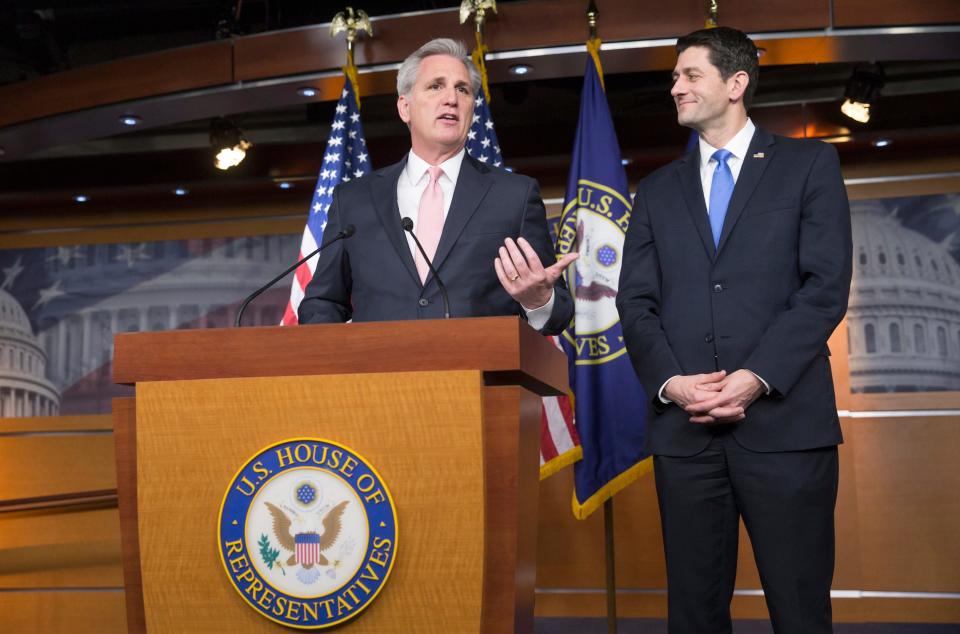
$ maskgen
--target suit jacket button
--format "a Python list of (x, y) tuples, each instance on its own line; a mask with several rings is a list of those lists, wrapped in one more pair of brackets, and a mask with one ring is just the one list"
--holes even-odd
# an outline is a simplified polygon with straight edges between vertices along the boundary
[(717, 293), (722, 292), (723, 288), (722, 284), (718, 283), (713, 286), (713, 292)]
[(714, 340), (714, 336), (711, 334), (707, 334), (703, 340), (707, 343), (712, 343)]
[(429, 301), (425, 298), (420, 298), (418, 301), (419, 306), (424, 307), (428, 306), (429, 305)]

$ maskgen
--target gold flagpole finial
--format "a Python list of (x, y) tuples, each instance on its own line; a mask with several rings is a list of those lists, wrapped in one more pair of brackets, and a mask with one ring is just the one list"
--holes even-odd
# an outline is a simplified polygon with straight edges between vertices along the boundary
[(369, 18), (364, 10), (355, 10), (351, 7), (346, 7), (344, 11), (337, 13), (332, 20), (330, 28), (330, 36), (334, 37), (341, 32), (346, 32), (347, 48), (347, 62), (343, 69), (346, 76), (352, 85), (359, 109), (360, 106), (360, 98), (358, 80), (358, 75), (353, 56), (353, 45), (359, 35), (365, 33), (368, 37), (372, 35), (372, 26)]
[(716, 28), (718, 25), (718, 0), (709, 0), (708, 15), (705, 24), (705, 28)]
[(597, 28), (599, 16), (599, 11), (594, 0), (590, 0), (589, 3), (586, 15), (589, 35), (589, 39), (593, 40), (597, 38)]
[(353, 45), (359, 34), (365, 33), (369, 36), (372, 36), (372, 26), (368, 15), (362, 10), (355, 10), (351, 7), (346, 7), (345, 11), (341, 11), (335, 15), (331, 23), (330, 30), (330, 36), (334, 37), (341, 32), (346, 32), (348, 54), (352, 54)]
[(471, 14), (474, 14), (474, 19), (477, 33), (482, 32), (483, 25), (485, 21), (485, 13), (488, 9), (497, 14), (496, 0), (462, 0), (460, 8), (460, 24), (464, 24), (469, 18)]

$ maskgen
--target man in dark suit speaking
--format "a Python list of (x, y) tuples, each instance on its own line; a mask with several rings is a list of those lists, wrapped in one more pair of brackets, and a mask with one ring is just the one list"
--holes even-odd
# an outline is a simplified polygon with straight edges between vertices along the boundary
[(758, 79), (757, 49), (749, 38), (732, 28), (715, 28), (680, 37), (672, 91), (680, 123), (699, 132), (698, 148), (644, 179), (638, 187), (625, 246), (617, 303), (631, 360), (651, 400), (646, 445), (652, 454), (664, 537), (668, 582), (668, 628), (671, 633), (729, 633), (740, 518), (748, 529), (775, 633), (815, 634), (832, 631), (830, 593), (834, 563), (834, 511), (838, 481), (837, 443), (842, 442), (826, 342), (845, 313), (851, 276), (851, 232), (849, 208), (835, 148), (825, 143), (779, 137), (754, 126), (746, 112)]
[(576, 255), (555, 259), (548, 234), (544, 207), (535, 180), (478, 162), (465, 154), (465, 143), (472, 120), (474, 100), (480, 89), (480, 77), (461, 43), (440, 38), (427, 43), (404, 61), (398, 73), (398, 112), (410, 130), (411, 150), (401, 162), (335, 188), (325, 234), (334, 235), (348, 224), (356, 226), (355, 236), (323, 249), (298, 311), (299, 323), (428, 319), (444, 316), (439, 286), (411, 237), (405, 233), (400, 220), (407, 217), (449, 293), (451, 317), (519, 314), (544, 334), (560, 334), (573, 316), (573, 302), (560, 274)]

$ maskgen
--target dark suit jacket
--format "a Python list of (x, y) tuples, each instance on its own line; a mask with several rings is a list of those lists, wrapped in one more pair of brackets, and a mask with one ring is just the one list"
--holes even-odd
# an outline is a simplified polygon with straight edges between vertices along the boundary
[(647, 451), (660, 455), (691, 456), (706, 448), (713, 433), (708, 427), (690, 423), (688, 414), (677, 405), (665, 405), (656, 397), (661, 385), (672, 376), (746, 368), (768, 381), (772, 394), (758, 398), (747, 410), (745, 420), (735, 424), (735, 437), (744, 447), (757, 451), (792, 451), (842, 443), (826, 341), (846, 311), (852, 266), (852, 251), (849, 207), (835, 149), (826, 143), (777, 137), (757, 128), (731, 197), (718, 248), (714, 247), (700, 179), (698, 149), (646, 177), (638, 187), (626, 240), (617, 304), (631, 361), (651, 401), (647, 434)]
[[(334, 235), (345, 225), (354, 224), (356, 234), (323, 250), (298, 312), (300, 323), (402, 320), (443, 318), (441, 293), (431, 274), (422, 285), (400, 222), (401, 218), (397, 202), (397, 185), (405, 160), (360, 179), (341, 184), (335, 190), (325, 234)], [(547, 230), (545, 211), (535, 180), (480, 163), (467, 155), (464, 159), (433, 264), (448, 291), (451, 317), (466, 317), (523, 314), (521, 306), (504, 290), (495, 273), (494, 262), (505, 237), (524, 237), (533, 246), (545, 267), (556, 261)], [(555, 288), (555, 303), (543, 334), (560, 334), (574, 314), (571, 296), (561, 280)]]

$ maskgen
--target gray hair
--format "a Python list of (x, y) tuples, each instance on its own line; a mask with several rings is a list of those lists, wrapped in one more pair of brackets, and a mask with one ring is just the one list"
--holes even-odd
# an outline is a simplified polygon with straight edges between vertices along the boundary
[(462, 42), (446, 38), (438, 38), (427, 42), (403, 61), (397, 75), (397, 88), (398, 96), (409, 95), (415, 83), (421, 61), (427, 57), (435, 55), (447, 55), (459, 59), (467, 68), (470, 79), (473, 94), (477, 96), (481, 87), (481, 79), (480, 74), (469, 55), (465, 46)]

